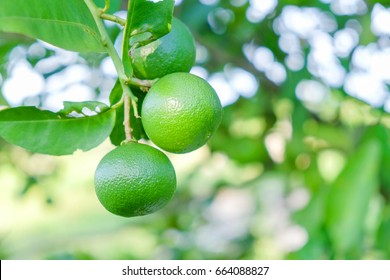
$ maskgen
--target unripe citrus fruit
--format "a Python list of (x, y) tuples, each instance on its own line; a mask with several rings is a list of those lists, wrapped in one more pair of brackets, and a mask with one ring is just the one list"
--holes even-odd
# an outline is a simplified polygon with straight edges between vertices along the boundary
[(166, 155), (160, 151), (147, 145), (132, 142), (116, 148), (103, 157), (98, 166), (95, 175), (95, 189), (98, 199), (107, 210), (117, 215), (126, 217), (147, 215), (164, 207), (170, 200), (176, 188), (176, 177), (174, 169), (170, 161)]
[(222, 114), (222, 107), (219, 99), (215, 91), (206, 81), (199, 77), (188, 73), (173, 73), (163, 77), (152, 86), (144, 99), (142, 107), (142, 122), (146, 133), (151, 140), (159, 147), (169, 152), (176, 153), (184, 153), (192, 151), (204, 145), (216, 130), (221, 122)]
[(177, 72), (189, 72), (195, 61), (195, 44), (194, 39), (190, 31), (183, 22), (173, 17), (171, 31), (166, 35), (151, 43), (135, 49), (132, 53), (133, 70), (136, 77), (143, 79), (153, 79), (162, 77), (170, 73)]

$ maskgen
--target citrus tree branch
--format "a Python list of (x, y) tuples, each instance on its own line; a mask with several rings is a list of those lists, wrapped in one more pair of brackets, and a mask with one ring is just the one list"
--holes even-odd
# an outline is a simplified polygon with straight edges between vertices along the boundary
[(123, 19), (114, 15), (107, 14), (102, 10), (101, 9), (102, 13), (100, 14), (100, 18), (114, 22), (120, 24), (121, 26), (125, 26), (126, 24), (126, 20)]
[[(124, 63), (124, 68), (125, 74), (130, 78), (126, 82), (126, 84), (131, 85), (130, 81), (133, 74), (133, 70), (131, 61), (128, 54), (130, 42), (131, 25), (131, 21), (128, 19), (131, 15), (130, 8), (131, 4), (131, 0), (128, 0), (128, 12), (123, 34), (122, 41), (121, 51), (122, 55), (122, 60)], [(136, 99), (131, 96), (124, 96), (124, 126), (125, 130), (126, 140), (127, 141), (131, 140), (131, 126), (130, 122), (131, 112), (131, 107), (133, 107), (134, 115), (136, 118), (140, 118), (138, 113), (138, 109)], [(131, 91), (130, 86), (129, 89)]]
[(132, 94), (132, 93), (126, 84), (126, 82), (128, 79), (125, 73), (123, 65), (121, 60), (114, 46), (109, 37), (102, 21), (100, 18), (100, 9), (96, 7), (92, 0), (84, 0), (90, 11), (98, 28), (101, 38), (103, 44), (107, 52), (112, 59), (112, 60), (117, 72), (119, 80), (123, 90), (123, 93), (129, 95), (133, 100), (137, 101), (137, 97)]
[(133, 95), (127, 83), (128, 79), (122, 62), (114, 46), (109, 37), (102, 21), (100, 17), (101, 15), (101, 10), (94, 4), (92, 0), (84, 0), (89, 9), (91, 13), (98, 28), (101, 38), (103, 44), (111, 58), (118, 74), (118, 76), (123, 92), (122, 98), (125, 104), (124, 116), (125, 120), (124, 123), (126, 136), (126, 140), (130, 140), (132, 138), (131, 134), (130, 119), (130, 97), (134, 110), (135, 117), (139, 117), (137, 109), (137, 97)]
[(126, 141), (131, 141), (132, 139), (132, 132), (130, 122), (130, 116), (131, 110), (130, 97), (128, 96), (124, 96), (124, 113), (125, 111), (124, 118), (124, 123), (123, 123), (125, 130)]
[(132, 85), (140, 87), (150, 88), (158, 79), (150, 80), (143, 80), (133, 77), (126, 82), (130, 85)]

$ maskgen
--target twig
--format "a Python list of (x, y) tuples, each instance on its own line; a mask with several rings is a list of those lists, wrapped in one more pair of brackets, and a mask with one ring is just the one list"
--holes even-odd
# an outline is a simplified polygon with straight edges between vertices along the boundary
[(136, 78), (133, 77), (128, 80), (127, 79), (127, 84), (136, 86), (149, 88), (159, 79), (149, 80), (143, 80)]
[[(136, 96), (134, 96), (130, 89), (127, 85), (126, 82), (128, 79), (125, 72), (122, 62), (115, 48), (108, 35), (106, 30), (100, 17), (100, 9), (94, 4), (93, 0), (84, 0), (90, 11), (98, 28), (101, 38), (103, 44), (111, 58), (118, 74), (118, 77), (123, 90), (123, 96), (129, 96), (135, 103), (138, 100)], [(139, 114), (136, 111), (134, 112)]]
[(131, 111), (130, 98), (129, 96), (124, 96), (124, 121), (123, 123), (126, 137), (126, 141), (131, 141), (132, 139), (130, 121), (130, 115)]
[(114, 22), (120, 24), (121, 26), (125, 26), (126, 24), (126, 20), (123, 19), (114, 15), (107, 14), (103, 12), (103, 9), (101, 15), (100, 13), (100, 18)]

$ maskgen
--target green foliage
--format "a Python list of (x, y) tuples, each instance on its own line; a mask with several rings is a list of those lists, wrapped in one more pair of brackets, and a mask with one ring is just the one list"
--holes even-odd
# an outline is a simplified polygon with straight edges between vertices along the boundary
[[(3, 138), (10, 142), (34, 152), (56, 155), (72, 154), (76, 149), (88, 150), (100, 144), (109, 135), (114, 145), (119, 145), (125, 138), (123, 122), (124, 114), (123, 96), (132, 91), (139, 101), (137, 106), (140, 110), (144, 94), (138, 87), (131, 88), (118, 81), (112, 89), (110, 97), (110, 106), (116, 105), (114, 110), (96, 102), (69, 103), (65, 102), (63, 111), (55, 113), (31, 107), (23, 107), (4, 110), (1, 114), (2, 127), (0, 132)], [(21, 1), (3, 1), (0, 5), (0, 20), (8, 23), (1, 24), (0, 31), (14, 32), (40, 39), (62, 48), (82, 52), (99, 52), (107, 49), (102, 40), (109, 40), (92, 14), (100, 13), (97, 7), (88, 1), (88, 5), (81, 1), (69, 1), (65, 2), (53, 1), (41, 2), (28, 7)], [(149, 42), (169, 33), (172, 17), (174, 1), (168, 1), (156, 2), (143, 0), (129, 1), (129, 11), (125, 28), (122, 50), (123, 65), (119, 65), (118, 56), (113, 48), (108, 47), (109, 53), (115, 61), (117, 69), (124, 68), (126, 74), (131, 76), (132, 72), (130, 59), (128, 54), (130, 37), (148, 34), (141, 42)], [(132, 109), (130, 118), (134, 139), (147, 138), (143, 130), (142, 123)], [(120, 7), (121, 1), (112, 1), (108, 12), (114, 12)], [(83, 110), (89, 110), (94, 112), (95, 116), (83, 116)], [(105, 1), (95, 1), (99, 7), (104, 8)], [(33, 139), (25, 138), (24, 131), (31, 134)], [(1, 104), (6, 104), (4, 99), (0, 98)], [(115, 117), (115, 125), (112, 123)], [(41, 140), (43, 134), (45, 139)]]
[(386, 195), (390, 195), (390, 175), (388, 171), (390, 170), (390, 132), (388, 128), (380, 124), (379, 124), (369, 127), (366, 133), (366, 138), (372, 138), (377, 139), (380, 144), (381, 151), (380, 164), (380, 173), (379, 178), (382, 183), (383, 187), (383, 191)]
[(77, 0), (62, 1), (42, 0), (30, 0), (27, 5), (25, 0), (3, 0), (0, 4), (0, 31), (18, 33), (43, 40), (54, 45), (65, 49), (82, 52), (101, 52), (105, 51), (103, 44), (95, 23), (91, 14), (84, 2)]
[(341, 257), (348, 256), (354, 258), (358, 257), (362, 249), (365, 223), (369, 207), (370, 202), (378, 189), (378, 180), (380, 157), (380, 147), (377, 139), (373, 139), (361, 145), (349, 159), (345, 167), (331, 187), (329, 191), (329, 195), (327, 202), (326, 224), (336, 257)]
[(0, 135), (9, 142), (34, 152), (55, 155), (64, 155), (71, 154), (78, 149), (86, 151), (95, 147), (104, 141), (110, 134), (114, 125), (115, 117), (115, 111), (103, 104), (98, 102), (93, 101), (80, 103), (68, 102), (64, 103), (64, 109), (56, 113), (44, 110), (40, 110), (34, 107), (22, 107), (7, 109), (0, 112)]
[[(132, 94), (139, 102), (129, 111), (133, 138), (147, 140), (141, 120), (135, 116), (135, 108), (140, 115), (143, 100), (154, 81), (136, 80), (129, 54), (138, 46), (145, 45), (170, 31), (174, 1), (131, 0), (125, 28), (115, 24), (97, 25), (100, 10), (84, 3), (95, 3), (101, 10), (107, 2), (102, 0), (42, 1), (0, 0), (0, 141), (0, 201), (6, 216), (4, 225), (0, 230), (0, 256), (6, 258), (105, 259), (389, 259), (390, 213), (390, 124), (388, 110), (388, 78), (381, 54), (388, 53), (388, 33), (376, 30), (373, 11), (387, 8), (388, 1), (361, 1), (362, 5), (348, 6), (342, 1), (329, 1), (281, 0), (268, 12), (258, 11), (258, 1), (214, 1), (184, 0), (175, 6), (175, 16), (187, 25), (196, 39), (197, 55), (195, 72), (211, 80), (221, 98), (233, 97), (225, 103), (222, 123), (208, 147), (188, 156), (172, 156), (178, 171), (178, 187), (174, 199), (159, 213), (130, 221), (110, 216), (97, 206), (97, 200), (91, 200), (93, 192), (91, 176), (97, 155), (103, 157), (111, 147), (102, 145), (92, 153), (77, 153), (71, 157), (47, 157), (15, 148), (6, 142), (19, 145), (34, 152), (62, 155), (93, 148), (110, 136), (112, 144), (119, 146), (125, 139), (123, 97)], [(15, 103), (9, 89), (20, 64), (44, 77), (46, 86), (54, 80), (62, 84), (63, 72), (75, 65), (90, 69), (90, 77), (73, 83), (89, 88), (94, 93), (93, 100), (109, 100), (109, 106), (94, 102), (64, 103), (64, 110), (43, 111), (37, 108), (47, 107), (47, 96), (62, 98), (61, 93), (42, 92)], [(59, 59), (59, 51), (34, 40), (39, 39), (65, 49), (82, 52), (72, 60), (47, 69), (43, 66)], [(102, 44), (108, 41), (123, 42), (119, 57)], [(106, 73), (107, 54), (112, 57), (119, 77)], [(112, 0), (108, 15), (124, 8), (128, 1)], [(366, 83), (359, 76), (367, 72), (381, 83)], [(351, 88), (367, 89), (363, 94), (351, 93)], [(9, 234), (11, 226), (16, 234)], [(371, 97), (378, 97), (375, 104)]]
[(174, 0), (155, 1), (143, 0), (136, 0), (134, 1), (130, 1), (129, 11), (127, 20), (129, 28), (129, 34), (133, 37), (132, 44), (138, 43), (141, 44), (146, 44), (163, 36), (169, 32), (171, 28), (171, 23), (173, 15)]
[(377, 247), (385, 252), (386, 259), (390, 259), (390, 244), (389, 240), (390, 232), (390, 208), (388, 207), (383, 211), (383, 215), (382, 217), (383, 219), (378, 230), (378, 232), (376, 238), (376, 245)]
[(122, 59), (126, 74), (130, 76), (133, 74), (131, 58), (130, 57), (130, 45), (134, 46), (139, 45), (146, 44), (160, 38), (170, 31), (173, 14), (174, 2), (173, 0), (159, 1), (158, 2), (143, 0), (138, 0), (134, 1), (130, 1), (127, 16), (127, 22), (124, 31), (122, 46)]

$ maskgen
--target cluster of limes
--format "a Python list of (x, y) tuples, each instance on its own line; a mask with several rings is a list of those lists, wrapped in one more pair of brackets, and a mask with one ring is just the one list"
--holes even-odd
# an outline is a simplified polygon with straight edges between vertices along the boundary
[[(185, 153), (193, 151), (204, 145), (213, 134), (221, 122), (222, 114), (222, 107), (216, 92), (205, 80), (189, 73), (195, 61), (195, 44), (193, 36), (187, 27), (179, 19), (173, 18), (171, 32), (161, 38), (147, 45), (134, 49), (131, 53), (132, 64), (135, 77), (142, 79), (159, 79), (148, 91), (142, 103), (141, 118), (146, 134), (154, 144), (163, 150), (173, 153)], [(128, 217), (145, 215), (156, 211), (165, 206), (172, 197), (176, 188), (176, 177), (174, 168), (167, 156), (159, 150), (148, 145), (135, 142), (131, 142), (118, 147), (106, 155), (98, 165), (95, 175), (95, 190), (100, 201), (107, 210), (117, 215)]]

